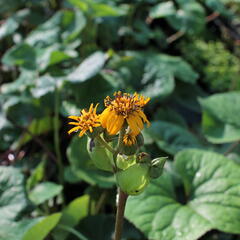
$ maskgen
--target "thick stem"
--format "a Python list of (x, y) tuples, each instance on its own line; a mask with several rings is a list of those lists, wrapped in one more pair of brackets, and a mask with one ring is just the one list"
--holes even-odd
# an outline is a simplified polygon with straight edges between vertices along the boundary
[(124, 216), (124, 213), (127, 200), (128, 196), (127, 194), (123, 192), (119, 189), (118, 190), (118, 195), (119, 193), (117, 204), (117, 210), (115, 226), (114, 239), (115, 240), (119, 240), (121, 239)]

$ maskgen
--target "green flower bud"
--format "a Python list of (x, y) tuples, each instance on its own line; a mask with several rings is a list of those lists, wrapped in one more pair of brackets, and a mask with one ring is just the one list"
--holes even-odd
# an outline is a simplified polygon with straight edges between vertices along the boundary
[(149, 154), (144, 152), (142, 152), (138, 154), (137, 157), (137, 162), (140, 163), (146, 163), (150, 164), (151, 162), (151, 158)]
[(136, 164), (131, 166), (125, 170), (117, 172), (116, 175), (116, 179), (117, 183), (122, 191), (129, 195), (137, 195), (143, 192), (145, 188), (148, 184), (150, 179), (149, 174), (149, 166), (146, 164), (142, 164), (138, 163)]
[(129, 145), (122, 144), (119, 150), (120, 153), (128, 156), (133, 155), (137, 152), (138, 148), (138, 145), (137, 144)]
[(151, 178), (157, 178), (161, 176), (163, 172), (163, 170), (167, 157), (159, 157), (161, 158), (157, 158), (153, 160), (152, 160), (150, 169), (149, 174)]
[(120, 154), (118, 154), (116, 161), (117, 167), (124, 170), (128, 168), (134, 164), (136, 163), (136, 156), (134, 155), (128, 156)]
[(88, 139), (87, 148), (89, 155), (96, 167), (103, 170), (112, 172), (113, 171), (112, 167), (111, 154), (108, 150), (95, 139)]

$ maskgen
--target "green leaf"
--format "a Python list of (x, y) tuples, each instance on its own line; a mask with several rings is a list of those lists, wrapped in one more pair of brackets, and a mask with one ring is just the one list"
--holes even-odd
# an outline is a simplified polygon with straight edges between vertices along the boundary
[(29, 9), (24, 9), (17, 12), (7, 19), (0, 27), (0, 40), (9, 35), (10, 35), (15, 32), (18, 28), (20, 24), (30, 13)]
[(172, 123), (170, 123), (162, 121), (153, 121), (150, 127), (145, 130), (145, 133), (151, 137), (156, 143), (159, 147), (161, 149), (171, 154), (174, 154), (184, 149), (189, 148), (202, 148), (201, 144), (199, 142), (195, 136), (186, 129)]
[(29, 70), (35, 70), (36, 68), (36, 53), (34, 48), (33, 48), (29, 45), (25, 43), (21, 43), (21, 44), (15, 46), (8, 50), (4, 55), (2, 61), (5, 64), (10, 66), (14, 66), (16, 65), (24, 69)]
[(27, 180), (26, 187), (28, 192), (38, 183), (43, 180), (44, 176), (45, 170), (46, 161), (44, 160), (42, 161), (41, 161), (33, 171), (31, 174), (31, 175)]
[(95, 18), (100, 17), (115, 16), (119, 16), (125, 14), (126, 12), (124, 9), (119, 6), (118, 7), (112, 6), (111, 5), (112, 2), (109, 4), (100, 3), (89, 0), (83, 0), (80, 2), (77, 0), (68, 0), (71, 4), (85, 12), (88, 12), (91, 16)]
[(85, 195), (75, 199), (63, 210), (61, 219), (59, 223), (59, 228), (57, 225), (57, 227), (54, 231), (54, 235), (55, 239), (59, 240), (63, 240), (66, 239), (69, 233), (65, 230), (61, 228), (62, 225), (65, 226), (73, 228), (74, 227), (79, 223), (79, 221), (88, 215), (88, 210), (90, 197), (87, 195)]
[(160, 18), (164, 17), (171, 16), (176, 13), (176, 10), (172, 1), (168, 1), (166, 2), (160, 3), (156, 5), (150, 9), (149, 16), (154, 19), (156, 18)]
[(147, 235), (149, 239), (158, 240), (158, 239), (171, 240), (194, 240), (198, 239), (204, 234), (212, 229), (217, 229), (221, 231), (238, 234), (240, 231), (239, 227), (240, 221), (239, 213), (240, 201), (240, 185), (239, 181), (240, 171), (240, 167), (235, 163), (219, 154), (198, 150), (186, 150), (177, 154), (174, 165), (177, 172), (180, 175), (185, 187), (185, 196), (189, 199), (183, 204), (177, 201), (177, 196), (175, 191), (172, 176), (166, 171), (162, 177), (152, 182), (146, 189), (143, 194), (129, 198), (126, 209), (126, 217)]
[(35, 204), (37, 205), (41, 204), (50, 199), (51, 199), (56, 196), (62, 191), (63, 187), (60, 185), (56, 184), (52, 182), (44, 182), (35, 186), (33, 190), (30, 191), (29, 196), (30, 200)]
[(97, 74), (102, 68), (104, 66), (106, 59), (107, 61), (107, 57), (104, 53), (100, 52), (95, 52), (95, 53), (91, 55), (80, 64), (77, 68), (77, 69), (67, 76), (68, 81), (73, 82), (83, 82), (91, 78)]
[(161, 99), (159, 98), (164, 98), (172, 93), (174, 89), (175, 85), (175, 83), (173, 75), (167, 71), (163, 70), (165, 69), (158, 68), (154, 74), (154, 81), (153, 83), (149, 83), (146, 87), (145, 86), (141, 92), (142, 94), (151, 98), (156, 98)]
[(78, 182), (81, 180), (83, 180), (87, 182), (92, 185), (97, 185), (104, 188), (108, 188), (112, 187), (115, 183), (115, 179), (113, 175), (113, 174), (99, 170), (95, 167), (87, 151), (87, 137), (81, 137), (83, 138), (76, 137), (74, 138), (73, 138), (67, 150), (67, 155), (68, 159), (71, 164), (71, 168), (70, 169), (66, 169), (65, 173), (65, 177), (69, 179), (74, 180), (74, 182)]
[(24, 183), (24, 177), (19, 170), (16, 169), (12, 167), (5, 167), (1, 166), (0, 169), (0, 187), (1, 191), (0, 200), (0, 206), (1, 204), (0, 213), (1, 219), (0, 221), (14, 220), (20, 216), (26, 208), (30, 205), (25, 192)]
[(180, 8), (176, 13), (176, 14), (169, 17), (167, 17), (167, 20), (172, 27), (179, 31), (188, 33), (189, 34), (197, 34), (203, 31), (203, 30), (205, 26), (205, 13), (204, 9), (199, 3), (195, 2), (191, 1), (193, 2), (188, 2), (180, 4)]
[(16, 222), (11, 221), (1, 222), (0, 231), (0, 239), (3, 240), (22, 240), (25, 233), (33, 226), (39, 222), (42, 218), (36, 218), (32, 219), (24, 219), (20, 221)]
[(29, 229), (22, 239), (23, 240), (43, 240), (52, 230), (58, 223), (61, 217), (61, 215), (60, 213), (56, 213), (46, 217), (42, 220)]
[(230, 10), (227, 9), (222, 1), (216, 0), (206, 0), (205, 2), (208, 7), (212, 10), (216, 12), (218, 12), (222, 15), (226, 17), (228, 17), (234, 14), (231, 14)]
[(57, 85), (57, 81), (58, 82), (60, 81), (56, 78), (54, 78), (49, 75), (45, 75), (41, 77), (36, 79), (35, 84), (35, 86), (31, 88), (31, 92), (34, 98), (39, 98), (51, 92), (54, 92)]
[(170, 56), (171, 55), (159, 54), (161, 55), (157, 55), (154, 57), (150, 57), (150, 61), (152, 61), (161, 66), (162, 69), (165, 69), (174, 74), (175, 78), (176, 78), (184, 82), (190, 83), (192, 84), (196, 83), (197, 77), (198, 79), (198, 74), (193, 70), (190, 64), (185, 61), (180, 57)]
[(240, 104), (240, 92), (232, 92), (230, 93), (216, 94), (204, 99), (200, 99), (200, 103), (203, 109), (202, 127), (205, 135), (208, 140), (213, 143), (225, 143), (240, 140), (239, 104)]

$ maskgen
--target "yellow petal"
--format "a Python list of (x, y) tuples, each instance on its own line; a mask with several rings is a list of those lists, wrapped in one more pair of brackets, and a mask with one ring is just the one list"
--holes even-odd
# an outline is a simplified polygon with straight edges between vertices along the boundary
[(150, 123), (147, 118), (143, 111), (139, 110), (141, 111), (138, 111), (138, 112), (140, 116), (143, 120), (143, 121), (147, 123), (148, 127), (150, 126)]
[(103, 127), (106, 128), (107, 123), (109, 114), (110, 114), (110, 110), (111, 109), (107, 108), (101, 113), (100, 118), (100, 120)]
[(139, 129), (142, 130), (144, 126), (143, 123), (142, 119), (141, 118), (138, 114), (134, 114), (135, 120), (136, 123)]
[(118, 114), (117, 119), (114, 123), (113, 126), (110, 131), (111, 133), (109, 134), (113, 135), (117, 134), (119, 132), (123, 125), (124, 121), (125, 120), (123, 116), (119, 115)]
[(75, 120), (77, 120), (78, 122), (79, 117), (77, 116), (68, 116), (68, 118)]
[(79, 123), (77, 122), (70, 122), (67, 124), (72, 125), (79, 125)]
[(80, 127), (78, 126), (76, 127), (75, 127), (69, 130), (68, 133), (69, 134), (80, 129)]
[(117, 119), (117, 116), (114, 111), (111, 111), (109, 115), (108, 116), (107, 122), (106, 125), (107, 130), (111, 135), (111, 130), (113, 126), (114, 128), (114, 125)]
[(134, 135), (138, 135), (140, 131), (135, 121), (135, 117), (131, 115), (127, 118), (127, 122), (132, 131), (132, 132)]
[(85, 134), (86, 130), (83, 130), (79, 133), (79, 137), (81, 137)]

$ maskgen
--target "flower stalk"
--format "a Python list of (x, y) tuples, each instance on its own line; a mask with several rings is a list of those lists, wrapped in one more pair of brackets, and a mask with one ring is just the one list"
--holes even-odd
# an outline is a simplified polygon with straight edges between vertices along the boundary
[(117, 209), (116, 218), (115, 227), (114, 236), (114, 240), (121, 240), (122, 231), (123, 227), (124, 217), (125, 208), (128, 196), (127, 194), (120, 190), (122, 189), (118, 188), (118, 194)]

